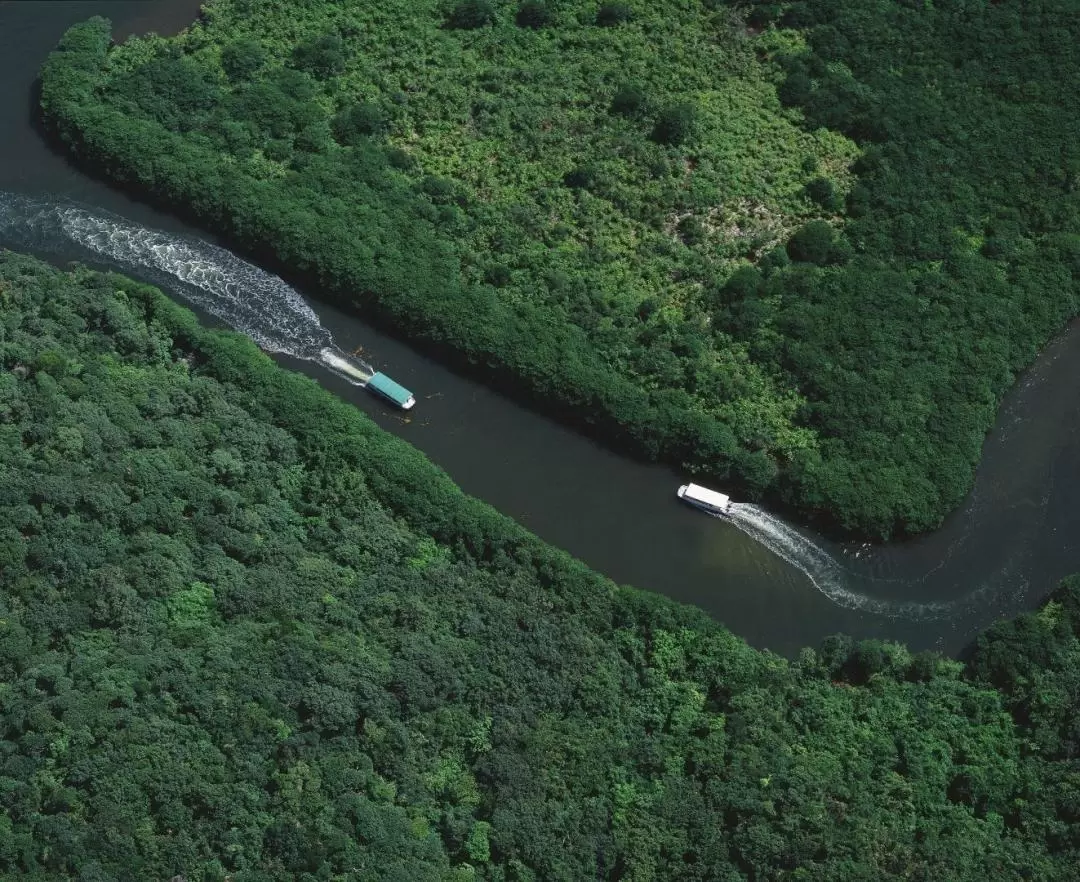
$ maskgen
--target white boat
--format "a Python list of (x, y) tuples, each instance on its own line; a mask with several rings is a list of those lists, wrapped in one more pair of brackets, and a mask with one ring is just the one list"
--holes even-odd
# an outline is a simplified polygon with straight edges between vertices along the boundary
[(687, 503), (708, 512), (720, 514), (728, 514), (731, 502), (729, 496), (692, 483), (679, 486), (677, 493), (678, 497)]

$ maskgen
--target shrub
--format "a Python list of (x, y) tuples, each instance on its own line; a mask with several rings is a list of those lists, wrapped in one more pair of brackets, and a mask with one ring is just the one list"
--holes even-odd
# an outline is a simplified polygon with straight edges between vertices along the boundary
[(612, 2), (605, 2), (599, 8), (596, 17), (596, 24), (603, 27), (614, 27), (632, 20), (633, 14), (631, 9), (626, 3)]
[(686, 103), (681, 103), (664, 108), (656, 121), (651, 138), (658, 143), (669, 145), (677, 145), (683, 142), (691, 135), (695, 120), (695, 110), (692, 104)]
[(626, 117), (636, 117), (642, 115), (645, 111), (647, 103), (645, 92), (640, 86), (633, 84), (624, 84), (617, 91), (611, 103), (611, 112)]
[(537, 29), (547, 26), (551, 21), (551, 11), (547, 4), (538, 0), (526, 0), (518, 10), (515, 21), (518, 26), (525, 28)]
[(489, 0), (462, 0), (453, 10), (447, 20), (445, 26), (450, 29), (460, 29), (465, 30), (476, 29), (495, 23), (495, 11)]

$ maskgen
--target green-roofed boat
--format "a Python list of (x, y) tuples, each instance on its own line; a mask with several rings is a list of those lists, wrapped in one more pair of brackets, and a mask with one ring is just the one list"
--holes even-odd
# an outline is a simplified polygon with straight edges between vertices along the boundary
[(375, 373), (367, 383), (367, 388), (378, 394), (404, 410), (410, 410), (415, 404), (415, 398), (411, 392), (387, 376), (381, 373)]

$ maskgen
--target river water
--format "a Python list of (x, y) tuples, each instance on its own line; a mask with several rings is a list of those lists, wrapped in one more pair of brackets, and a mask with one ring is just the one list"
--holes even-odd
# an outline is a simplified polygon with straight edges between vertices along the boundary
[[(834, 632), (901, 640), (915, 648), (957, 652), (990, 621), (1035, 606), (1060, 578), (1080, 568), (1077, 502), (1080, 495), (1080, 400), (1073, 385), (1080, 374), (1080, 333), (1070, 332), (1053, 342), (1007, 397), (987, 442), (975, 487), (966, 504), (932, 535), (882, 546), (838, 545), (776, 518), (756, 506), (738, 506), (734, 521), (711, 518), (679, 504), (673, 491), (685, 478), (669, 468), (638, 463), (616, 454), (460, 376), (303, 291), (322, 327), (342, 351), (362, 350), (363, 357), (415, 392), (419, 403), (408, 416), (393, 410), (316, 362), (276, 353), (281, 365), (304, 372), (371, 415), (376, 422), (420, 448), (465, 489), (612, 578), (697, 605), (756, 646), (790, 655)], [(197, 16), (198, 0), (56, 2), (0, 1), (0, 76), (7, 87), (0, 99), (0, 191), (50, 206), (69, 200), (125, 230), (148, 228), (176, 238), (178, 251), (189, 254), (195, 238), (213, 239), (82, 174), (43, 140), (34, 122), (35, 78), (39, 65), (67, 26), (97, 13), (113, 20), (115, 36), (146, 32), (173, 33)], [(158, 268), (118, 261), (73, 239), (68, 246), (48, 248), (50, 258), (112, 264), (156, 283), (169, 282)], [(289, 290), (267, 277), (260, 288), (295, 305)], [(172, 289), (187, 299), (199, 292), (178, 282)], [(259, 271), (242, 267), (248, 281)], [(238, 269), (228, 260), (224, 275)]]

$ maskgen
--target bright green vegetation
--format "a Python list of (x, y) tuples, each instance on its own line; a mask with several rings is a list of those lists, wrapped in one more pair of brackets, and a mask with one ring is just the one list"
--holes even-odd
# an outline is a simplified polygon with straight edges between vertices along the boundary
[(134, 39), (111, 49), (101, 20), (72, 30), (43, 71), (43, 107), (49, 124), (92, 166), (188, 211), (267, 261), (318, 284), (327, 297), (374, 313), (460, 363), (625, 446), (706, 471), (744, 494), (768, 493), (840, 527), (881, 534), (931, 528), (963, 498), (1002, 391), (1077, 307), (1080, 80), (1080, 28), (1070, 0), (988, 4), (969, 0), (759, 3), (740, 12), (715, 0), (678, 0), (664, 4), (467, 0), (281, 4), (254, 0), (215, 0), (189, 32), (172, 39)]
[(791, 662), (756, 651), (688, 607), (614, 586), (459, 490), (426, 459), (305, 378), (284, 372), (238, 335), (207, 331), (154, 289), (111, 274), (60, 271), (6, 253), (0, 256), (0, 828), (0, 877), (33, 880), (399, 880), (641, 880), (658, 880), (1073, 879), (1080, 854), (1080, 584), (1071, 581), (1040, 611), (985, 634), (966, 665), (889, 644), (834, 639)]

